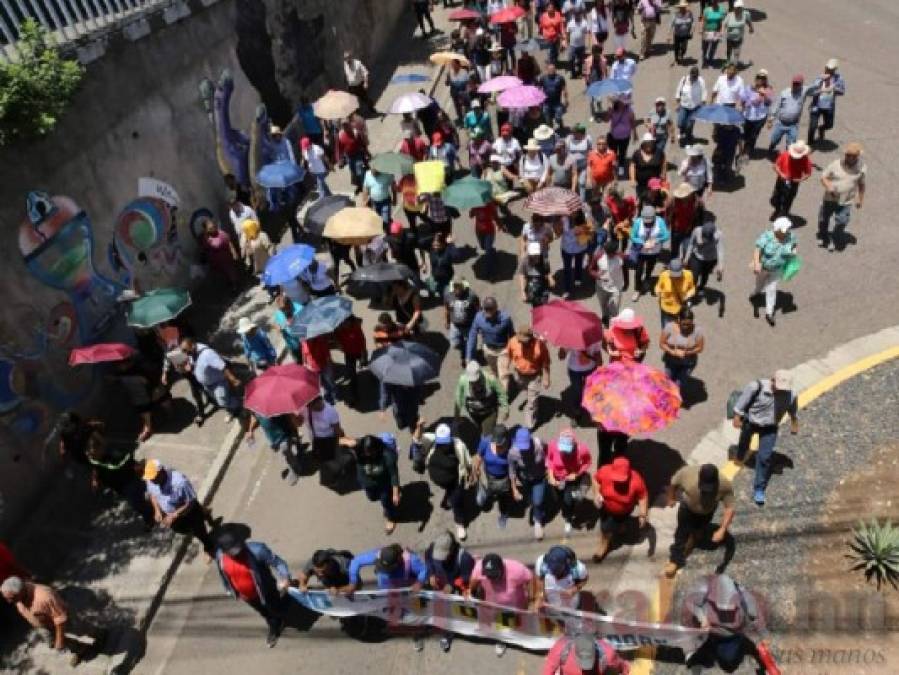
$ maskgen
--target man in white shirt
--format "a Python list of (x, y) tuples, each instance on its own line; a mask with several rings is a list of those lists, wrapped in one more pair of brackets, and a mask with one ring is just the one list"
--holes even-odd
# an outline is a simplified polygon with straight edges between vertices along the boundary
[(512, 125), (508, 123), (504, 123), (500, 129), (500, 135), (494, 142), (492, 148), (493, 154), (500, 156), (502, 165), (517, 170), (518, 162), (522, 154), (522, 148), (519, 142), (513, 135), (513, 129)]
[(674, 95), (676, 103), (677, 126), (679, 131), (679, 145), (683, 147), (694, 144), (695, 140), (693, 136), (693, 115), (698, 108), (705, 103), (707, 96), (706, 84), (699, 74), (698, 66), (691, 66), (688, 75), (683, 76), (679, 82)]
[(338, 440), (344, 436), (338, 412), (334, 406), (324, 401), (323, 397), (319, 396), (308, 404), (306, 410), (298, 415), (300, 424), (305, 421), (308, 425), (312, 440), (312, 453), (320, 463), (328, 462), (333, 459), (338, 445)]
[(615, 59), (612, 64), (610, 71), (610, 79), (622, 79), (632, 81), (637, 69), (637, 65), (635, 60), (627, 56), (625, 50), (619, 46), (615, 53)]
[(612, 236), (593, 255), (588, 265), (588, 272), (594, 278), (596, 294), (600, 308), (600, 317), (607, 328), (611, 318), (617, 316), (620, 306), (621, 295), (624, 284), (623, 261), (619, 249), (618, 240)]
[(240, 233), (242, 223), (247, 220), (253, 220), (259, 222), (259, 219), (254, 209), (235, 198), (230, 205), (229, 212), (230, 220), (235, 232)]
[(714, 86), (710, 102), (735, 107), (743, 91), (745, 85), (742, 79), (737, 73), (737, 65), (732, 62), (727, 65), (724, 73), (719, 76)]
[(347, 90), (358, 98), (361, 106), (361, 111), (364, 116), (371, 116), (379, 114), (376, 109), (374, 102), (371, 99), (368, 91), (369, 81), (369, 72), (365, 65), (359, 60), (354, 58), (350, 51), (344, 51), (344, 72), (347, 88)]
[(226, 423), (238, 417), (241, 410), (241, 401), (236, 392), (240, 385), (240, 381), (231, 371), (227, 363), (215, 350), (204, 344), (195, 342), (191, 337), (185, 337), (180, 344), (181, 351), (188, 357), (188, 361), (184, 364), (183, 369), (188, 373), (192, 372), (199, 383), (217, 406), (225, 408), (227, 412)]
[(565, 40), (569, 47), (569, 63), (570, 73), (572, 78), (581, 78), (583, 71), (583, 66), (586, 55), (586, 40), (590, 30), (590, 24), (584, 17), (582, 9), (578, 8), (573, 11), (573, 15), (566, 25), (566, 33)]

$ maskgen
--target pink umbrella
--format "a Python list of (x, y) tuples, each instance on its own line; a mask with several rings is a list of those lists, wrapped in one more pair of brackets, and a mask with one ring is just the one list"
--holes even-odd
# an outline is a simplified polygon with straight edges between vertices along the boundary
[(72, 349), (69, 358), (69, 366), (75, 366), (85, 364), (93, 364), (107, 362), (114, 362), (123, 361), (136, 354), (135, 349), (128, 345), (121, 343), (101, 343)]
[(461, 8), (453, 11), (449, 13), (448, 18), (451, 21), (463, 21), (480, 19), (482, 15), (478, 12), (467, 8)]
[(478, 93), (488, 94), (491, 93), (502, 92), (515, 87), (520, 87), (523, 83), (519, 78), (512, 76), (497, 76), (480, 85), (478, 89)]
[(295, 363), (271, 367), (248, 383), (245, 389), (245, 407), (265, 417), (295, 413), (319, 395), (319, 374)]
[(511, 23), (516, 21), (520, 18), (525, 17), (528, 12), (519, 6), (510, 6), (512, 7), (507, 7), (494, 13), (490, 16), (490, 23), (494, 24)]
[(504, 91), (498, 96), (497, 101), (499, 105), (505, 108), (519, 109), (528, 108), (541, 105), (545, 101), (546, 97), (545, 93), (540, 89), (534, 86), (528, 85), (521, 85)]

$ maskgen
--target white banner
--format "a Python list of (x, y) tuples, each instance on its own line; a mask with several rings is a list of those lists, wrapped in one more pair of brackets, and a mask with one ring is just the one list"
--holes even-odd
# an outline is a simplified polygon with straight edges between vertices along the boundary
[(620, 620), (603, 615), (546, 606), (540, 612), (518, 610), (476, 600), (465, 601), (462, 597), (429, 591), (414, 593), (407, 590), (358, 591), (350, 597), (319, 591), (304, 592), (291, 588), (289, 592), (292, 598), (311, 610), (334, 617), (366, 615), (380, 618), (392, 625), (403, 626), (432, 626), (449, 632), (497, 640), (535, 651), (549, 650), (561, 635), (581, 631), (593, 632), (597, 637), (606, 639), (619, 651), (633, 650), (646, 646), (678, 647), (689, 653), (694, 651), (706, 640), (707, 630), (664, 624)]
[(180, 199), (174, 188), (170, 185), (157, 179), (148, 177), (142, 177), (138, 179), (138, 197), (154, 197), (163, 200), (171, 206), (176, 207), (180, 207)]

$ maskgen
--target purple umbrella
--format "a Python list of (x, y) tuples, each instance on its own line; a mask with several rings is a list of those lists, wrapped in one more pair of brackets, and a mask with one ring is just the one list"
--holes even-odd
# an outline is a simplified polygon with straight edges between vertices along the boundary
[(516, 87), (520, 87), (523, 83), (519, 78), (512, 76), (497, 76), (480, 85), (478, 89), (478, 93), (486, 94), (500, 92)]
[(521, 109), (540, 105), (545, 101), (546, 97), (545, 93), (539, 88), (528, 85), (522, 85), (504, 91), (497, 97), (497, 103), (504, 108)]

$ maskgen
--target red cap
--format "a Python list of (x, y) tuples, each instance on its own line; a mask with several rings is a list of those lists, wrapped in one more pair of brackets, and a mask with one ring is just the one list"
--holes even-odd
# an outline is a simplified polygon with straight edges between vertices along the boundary
[(302, 137), (300, 141), (300, 145), (301, 149), (305, 150), (309, 148), (311, 145), (311, 140), (307, 137)]
[(432, 142), (436, 145), (442, 144), (443, 140), (443, 134), (439, 131), (435, 131), (432, 135)]
[(792, 79), (792, 83), (796, 84), (797, 83), (804, 83), (804, 76), (801, 74), (795, 74)]
[(630, 476), (630, 465), (629, 461), (626, 457), (620, 456), (614, 459), (611, 465), (610, 476), (614, 482), (624, 482), (628, 480)]
[(500, 128), (501, 134), (509, 133), (511, 134), (513, 130), (512, 125), (508, 123), (504, 123)]
[(390, 224), (389, 231), (390, 235), (397, 235), (401, 233), (403, 229), (402, 223), (398, 221), (394, 221)]

